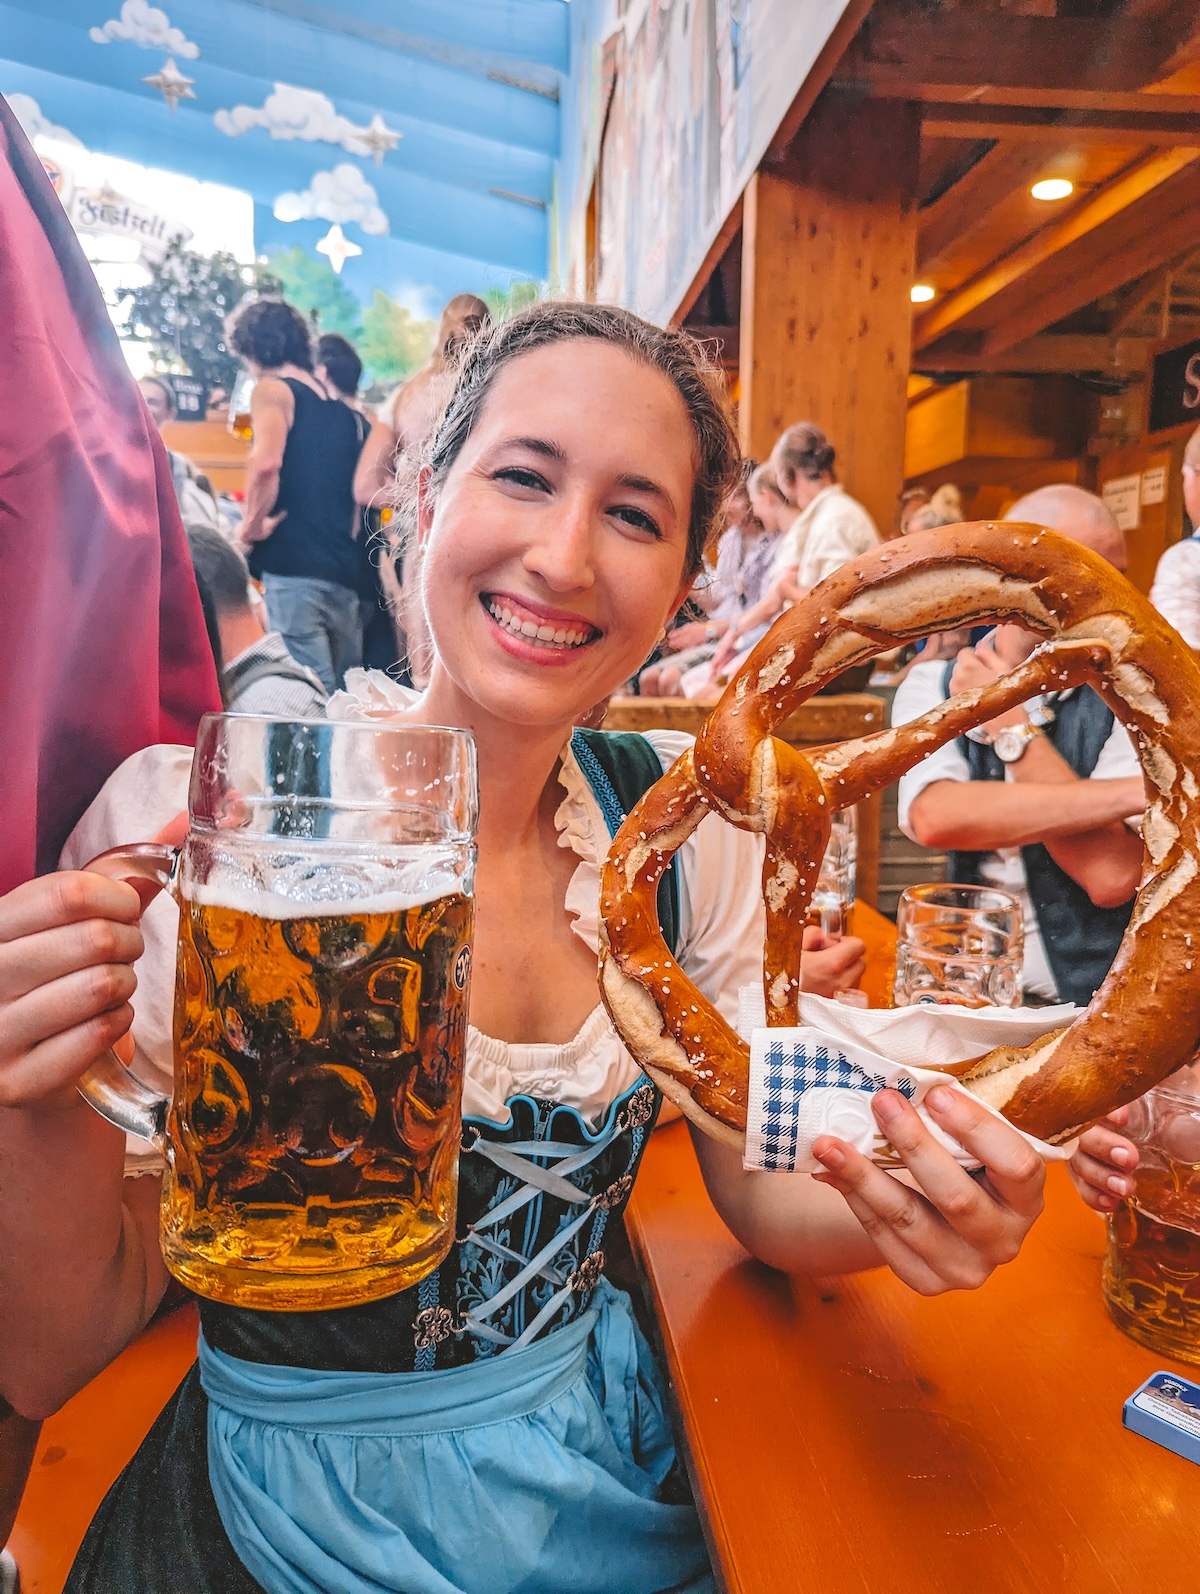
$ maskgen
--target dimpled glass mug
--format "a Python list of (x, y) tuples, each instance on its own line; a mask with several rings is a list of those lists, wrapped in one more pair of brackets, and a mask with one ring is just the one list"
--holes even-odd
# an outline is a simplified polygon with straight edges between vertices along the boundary
[(162, 1247), (169, 1270), (191, 1290), (227, 1303), (282, 1311), (359, 1304), (406, 1288), (437, 1266), (453, 1242), (472, 929), (477, 787), (473, 739), (458, 730), (217, 715), (202, 721), (191, 775), (188, 834), (181, 849), (151, 844), (114, 849), (87, 866), (114, 878), (149, 878), (180, 904), (174, 1019), (174, 1093), (170, 1103), (135, 1078), (110, 1051), (80, 1082), (85, 1098), (112, 1123), (157, 1145), (166, 1160), (161, 1212)]
[(1124, 1332), (1152, 1350), (1192, 1362), (1200, 1362), (1200, 1064), (1194, 1061), (1132, 1104), (1124, 1133), (1139, 1146), (1139, 1161), (1133, 1177), (1135, 1189), (1108, 1218), (1108, 1246), (1103, 1275), (1104, 1298), (1111, 1317)]

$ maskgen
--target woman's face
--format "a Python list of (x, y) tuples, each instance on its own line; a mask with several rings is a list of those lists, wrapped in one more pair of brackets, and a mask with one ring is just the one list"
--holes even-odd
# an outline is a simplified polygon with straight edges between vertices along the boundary
[(498, 720), (526, 724), (568, 723), (639, 669), (690, 584), (684, 575), (696, 445), (686, 408), (671, 380), (612, 345), (580, 339), (536, 350), (505, 365), (496, 378), (474, 428), (436, 498), (421, 504), (422, 594), (437, 657), (432, 684), (442, 675)]
[(786, 508), (788, 512), (788, 521), (794, 518), (794, 513), (768, 490), (750, 490), (749, 501), (754, 515), (766, 527), (773, 530), (779, 529), (779, 520), (782, 511)]

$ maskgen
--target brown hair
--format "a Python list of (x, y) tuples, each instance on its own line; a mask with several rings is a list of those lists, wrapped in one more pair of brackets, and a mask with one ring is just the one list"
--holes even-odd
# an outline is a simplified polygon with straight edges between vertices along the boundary
[(313, 371), (313, 352), (311, 330), (304, 316), (292, 305), (278, 298), (262, 297), (245, 301), (227, 316), (224, 327), (225, 342), (242, 360), (251, 360), (264, 370), (276, 369), (290, 363), (307, 372)]
[(824, 432), (813, 423), (801, 422), (788, 428), (777, 441), (773, 453), (780, 485), (784, 485), (798, 475), (812, 481), (834, 470), (835, 450)]
[(781, 502), (786, 504), (787, 500), (779, 485), (774, 472), (769, 464), (760, 464), (750, 475), (747, 485), (750, 492), (769, 493)]
[(440, 488), (477, 422), (497, 376), (506, 364), (542, 347), (590, 338), (621, 348), (643, 364), (662, 373), (673, 383), (687, 410), (695, 442), (696, 464), (689, 523), (686, 565), (688, 575), (697, 573), (728, 494), (739, 480), (739, 451), (720, 376), (707, 362), (696, 343), (684, 332), (661, 329), (618, 307), (563, 301), (542, 301), (476, 335), (463, 354), (453, 392), (427, 446), (425, 461), (433, 490)]
[(486, 302), (474, 294), (462, 293), (451, 298), (443, 308), (438, 326), (433, 354), (430, 363), (438, 369), (444, 369), (457, 355), (468, 341), (490, 325), (493, 317)]

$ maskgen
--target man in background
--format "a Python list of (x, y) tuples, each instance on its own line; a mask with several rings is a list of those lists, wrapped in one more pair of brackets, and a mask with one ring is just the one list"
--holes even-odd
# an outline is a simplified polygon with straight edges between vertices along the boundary
[(250, 601), (248, 568), (243, 554), (215, 530), (203, 527), (188, 529), (188, 540), (225, 706), (231, 712), (276, 715), (289, 718), (323, 717), (327, 694), (318, 676), (291, 657), (280, 633), (266, 631)]
[[(395, 674), (400, 664), (401, 650), (394, 615), (398, 610), (400, 593), (394, 565), (394, 553), (378, 508), (361, 508), (357, 538), (360, 550), (359, 589), (362, 624), (362, 665)], [(317, 341), (316, 374), (330, 392), (358, 414), (364, 443), (372, 427), (358, 392), (363, 370), (362, 362), (353, 345), (340, 334), (325, 333)]]
[(1149, 599), (1166, 620), (1177, 629), (1189, 647), (1200, 650), (1200, 427), (1190, 435), (1185, 446), (1182, 469), (1184, 506), (1191, 525), (1191, 534), (1165, 551), (1159, 561)]
[[(182, 453), (168, 448), (167, 453), (177, 500), (185, 527), (206, 526), (227, 532), (212, 484)], [(149, 375), (140, 379), (138, 385), (151, 417), (160, 433), (165, 425), (174, 420), (176, 415), (176, 396), (169, 378), (161, 375)]]
[[(1027, 999), (1087, 1003), (1107, 972), (1125, 931), (1141, 872), (1143, 847), (1135, 825), (1146, 803), (1140, 768), (1131, 739), (1103, 700), (1087, 686), (1031, 700), (940, 749), (900, 778), (899, 826), (918, 844), (948, 851), (948, 879), (1000, 887), (1018, 898), (1024, 909), (1025, 938), (1024, 987)], [(892, 718), (894, 726), (919, 717), (953, 694), (989, 684), (1022, 663), (1042, 639), (1018, 625), (1000, 625), (952, 662), (916, 663), (895, 694)], [(1006, 519), (1045, 525), (1125, 569), (1126, 546), (1112, 514), (1098, 497), (1073, 485), (1042, 487), (1013, 504)]]

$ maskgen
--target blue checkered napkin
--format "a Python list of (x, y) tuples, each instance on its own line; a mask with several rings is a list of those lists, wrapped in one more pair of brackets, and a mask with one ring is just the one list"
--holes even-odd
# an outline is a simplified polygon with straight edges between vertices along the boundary
[(879, 1138), (870, 1107), (870, 1096), (889, 1085), (913, 1100), (918, 1084), (895, 1068), (877, 1072), (878, 1059), (809, 1028), (790, 1029), (757, 1029), (753, 1031), (745, 1167), (770, 1171), (812, 1171), (818, 1166), (811, 1157), (811, 1144), (821, 1133), (835, 1133), (866, 1151)]
[[(936, 1085), (958, 1090), (965, 1088), (944, 1071), (893, 1061), (878, 1051), (815, 1027), (755, 1028), (750, 1033), (751, 1062), (744, 1167), (757, 1170), (815, 1172), (820, 1166), (812, 1156), (812, 1145), (820, 1135), (833, 1134), (885, 1169), (901, 1171), (902, 1163), (875, 1121), (870, 1098), (882, 1088), (896, 1089), (911, 1101), (932, 1136), (965, 1168), (976, 1169), (980, 1163), (931, 1119), (921, 1105), (927, 1092)], [(1054, 1148), (1029, 1135), (1022, 1135), (1045, 1160), (1060, 1160), (1070, 1155), (1075, 1143)]]

